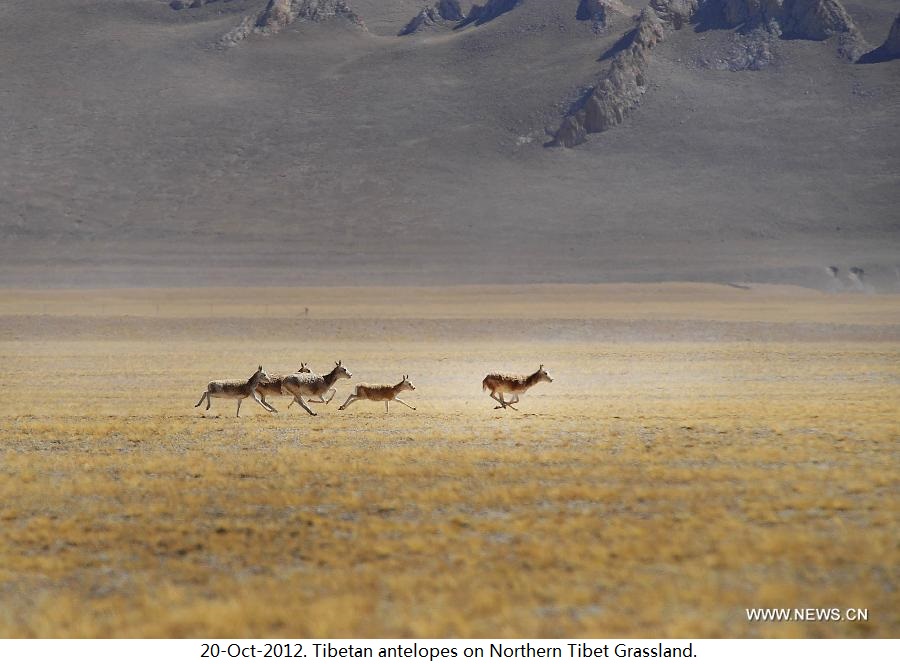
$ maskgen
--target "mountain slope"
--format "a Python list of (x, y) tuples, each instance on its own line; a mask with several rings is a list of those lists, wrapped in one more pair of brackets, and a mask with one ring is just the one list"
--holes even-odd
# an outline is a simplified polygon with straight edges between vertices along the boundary
[[(266, 9), (266, 1), (236, 0), (176, 11), (160, 0), (50, 0), (37, 4), (15, 0), (0, 9), (0, 102), (5, 110), (0, 147), (1, 284), (404, 283), (682, 279), (787, 281), (827, 286), (827, 265), (860, 266), (877, 289), (896, 287), (898, 172), (897, 128), (900, 61), (856, 65), (836, 56), (832, 42), (775, 40), (772, 65), (755, 72), (716, 67), (744, 36), (734, 29), (670, 30), (647, 62), (646, 91), (621, 124), (570, 150), (542, 147), (608, 63), (599, 61), (633, 25), (630, 15), (612, 11), (602, 34), (577, 16), (578, 0), (525, 0), (487, 22), (450, 31), (396, 36), (422, 6), (418, 1), (347, 0), (369, 31), (343, 20), (294, 21), (272, 36), (252, 34), (231, 49), (218, 47), (222, 35)], [(847, 14), (871, 45), (882, 42), (896, 13), (891, 1), (846, 3)], [(635, 15), (644, 3), (629, 2)]]

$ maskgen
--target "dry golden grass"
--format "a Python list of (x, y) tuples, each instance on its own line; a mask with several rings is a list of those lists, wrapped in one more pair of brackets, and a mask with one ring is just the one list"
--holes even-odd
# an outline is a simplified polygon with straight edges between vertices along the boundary
[[(116, 293), (102, 315), (122, 319), (127, 338), (104, 331), (70, 338), (62, 322), (97, 293), (55, 293), (59, 308), (41, 316), (22, 292), (0, 294), (0, 325), (15, 317), (16, 338), (0, 336), (0, 637), (376, 637), (583, 637), (898, 636), (900, 568), (900, 340), (896, 333), (898, 299), (858, 297), (849, 310), (843, 298), (770, 292), (757, 319), (750, 314), (758, 294), (719, 287), (682, 285), (679, 298), (653, 300), (656, 286), (590, 291), (522, 299), (521, 316), (495, 328), (486, 323), (499, 304), (464, 288), (433, 293), (399, 315), (393, 302), (410, 294), (357, 291), (328, 316), (348, 319), (338, 338), (325, 326), (300, 339), (290, 328), (264, 333), (253, 328), (262, 307), (278, 308), (282, 291), (232, 293), (226, 316), (247, 321), (247, 335), (220, 328), (202, 307), (205, 291)], [(209, 378), (248, 377), (260, 361), (269, 370), (294, 370), (301, 360), (324, 370), (340, 358), (355, 374), (315, 419), (275, 397), (280, 413), (271, 416), (248, 400), (236, 420), (233, 401), (214, 401), (209, 413), (193, 408)], [(528, 370), (544, 362), (556, 380), (523, 395), (520, 413), (494, 411), (479, 382), (488, 369)], [(654, 341), (596, 341), (572, 327), (579, 301), (591, 294), (598, 300), (585, 315), (627, 319), (640, 301), (640, 316)], [(870, 610), (867, 622), (749, 623), (743, 610), (750, 607), (858, 607)], [(418, 391), (404, 395), (418, 410), (360, 402), (344, 413), (336, 410), (355, 382), (397, 379), (408, 372)], [(128, 306), (193, 301), (176, 315), (187, 320), (164, 339), (138, 334)], [(746, 320), (819, 326), (810, 339), (768, 342)], [(697, 327), (672, 329), (663, 322), (681, 309), (685, 320), (734, 325), (733, 341), (706, 340)], [(852, 320), (883, 341), (821, 342), (830, 325)], [(470, 337), (414, 340), (434, 319), (464, 328), (468, 319), (482, 332)], [(407, 341), (373, 340), (372, 321), (408, 317)], [(529, 336), (529, 321), (546, 309), (565, 322)]]

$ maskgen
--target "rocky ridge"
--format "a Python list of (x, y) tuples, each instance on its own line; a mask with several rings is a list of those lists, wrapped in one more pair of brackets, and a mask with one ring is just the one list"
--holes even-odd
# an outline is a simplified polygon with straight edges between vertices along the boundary
[[(563, 119), (559, 128), (548, 146), (572, 147), (585, 141), (587, 134), (601, 132), (621, 123), (628, 112), (638, 105), (646, 89), (646, 71), (650, 48), (663, 38), (664, 27), (677, 30), (690, 23), (697, 23), (708, 29), (736, 29), (734, 51), (720, 68), (735, 70), (762, 69), (773, 61), (771, 39), (780, 37), (821, 41), (833, 38), (837, 40), (837, 53), (851, 61), (857, 61), (865, 51), (865, 43), (861, 34), (844, 8), (837, 0), (652, 0), (639, 16), (636, 28), (625, 37), (625, 45), (614, 57), (608, 69)], [(886, 41), (896, 44), (892, 48), (900, 48), (900, 16)], [(583, 0), (578, 10), (589, 15), (595, 3)]]
[(576, 13), (576, 18), (582, 21), (591, 20), (593, 31), (599, 34), (604, 33), (609, 26), (610, 14), (614, 13), (627, 14), (631, 11), (618, 0), (580, 0)]
[(353, 11), (345, 0), (269, 0), (268, 4), (256, 17), (248, 16), (237, 26), (220, 38), (220, 45), (232, 46), (254, 33), (269, 35), (275, 34), (285, 27), (297, 21), (321, 22), (334, 18), (341, 18), (366, 31), (366, 27), (361, 17)]
[(256, 24), (260, 30), (273, 33), (298, 20), (319, 22), (337, 17), (344, 18), (361, 27), (365, 27), (364, 22), (349, 6), (344, 0), (270, 0), (268, 4), (258, 17)]
[(852, 61), (857, 60), (865, 50), (865, 43), (860, 32), (845, 8), (836, 0), (707, 0), (699, 10), (705, 15), (701, 19), (714, 26), (719, 25), (726, 28), (737, 28), (746, 31), (761, 27), (780, 37), (821, 41), (837, 37), (839, 54)]
[(433, 6), (424, 8), (412, 19), (405, 26), (398, 34), (402, 36), (415, 33), (424, 28), (439, 26), (452, 22), (462, 21), (464, 17), (458, 0), (439, 0)]
[(700, 7), (701, 0), (650, 0), (649, 4), (657, 14), (663, 23), (677, 30), (682, 28), (686, 24), (690, 22)]
[(637, 105), (646, 88), (646, 70), (649, 50), (664, 37), (663, 25), (653, 7), (649, 6), (641, 12), (636, 25), (623, 49), (614, 56), (608, 70), (585, 96), (576, 109), (564, 119), (550, 145), (572, 147), (585, 141), (588, 133), (601, 132), (622, 122), (626, 114)]

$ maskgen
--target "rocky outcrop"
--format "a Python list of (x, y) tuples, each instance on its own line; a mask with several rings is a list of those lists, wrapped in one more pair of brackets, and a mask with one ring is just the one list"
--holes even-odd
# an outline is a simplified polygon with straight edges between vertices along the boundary
[(260, 14), (256, 22), (256, 27), (263, 32), (274, 33), (296, 21), (312, 21), (319, 22), (336, 17), (344, 18), (365, 29), (363, 21), (349, 6), (344, 0), (269, 0), (267, 6)]
[(851, 60), (857, 60), (865, 49), (865, 44), (861, 34), (851, 17), (838, 0), (707, 0), (702, 9), (706, 14), (705, 18), (712, 24), (728, 28), (740, 28), (746, 31), (761, 27), (786, 38), (795, 39), (824, 40), (835, 37), (839, 54)]
[(835, 34), (848, 31), (855, 27), (847, 12), (837, 0), (708, 0), (706, 4), (711, 16), (717, 11), (724, 27), (752, 27), (756, 25), (770, 25), (774, 20), (785, 36), (804, 39), (823, 40)]
[(848, 13), (837, 0), (784, 0), (783, 12), (779, 19), (783, 35), (791, 37), (815, 40), (824, 40), (834, 35), (858, 31)]
[(601, 132), (621, 123), (629, 111), (637, 106), (646, 89), (646, 69), (650, 51), (656, 43), (663, 39), (664, 33), (662, 24), (654, 9), (648, 6), (640, 15), (635, 29), (631, 32), (625, 47), (615, 55), (607, 71), (597, 83), (565, 118), (550, 145), (572, 147), (585, 141), (588, 133)]
[[(571, 147), (584, 142), (589, 133), (601, 132), (621, 123), (628, 112), (638, 105), (646, 87), (646, 72), (649, 50), (664, 37), (663, 25), (676, 30), (690, 23), (698, 23), (707, 28), (739, 28), (733, 47), (726, 56), (704, 65), (733, 71), (764, 68), (774, 61), (773, 44), (778, 37), (817, 40), (836, 39), (838, 52), (855, 62), (863, 51), (864, 41), (853, 21), (838, 0), (651, 0), (641, 14), (636, 28), (626, 36), (626, 45), (614, 57), (606, 74), (576, 103), (565, 117), (549, 146)], [(883, 50), (900, 54), (900, 16), (898, 16), (885, 45), (867, 56)], [(587, 19), (603, 0), (581, 0), (578, 18)]]
[(718, 10), (723, 27), (735, 27), (751, 23), (767, 24), (772, 20), (776, 20), (782, 9), (783, 0), (718, 0), (718, 2), (708, 2), (711, 17)]
[(274, 34), (296, 21), (307, 21), (320, 22), (334, 18), (341, 18), (366, 31), (365, 23), (349, 6), (344, 0), (269, 0), (265, 8), (256, 16), (247, 16), (236, 26), (219, 39), (218, 45), (222, 47), (234, 46), (254, 33), (268, 35)]
[(440, 26), (453, 22), (462, 21), (464, 17), (458, 0), (440, 0), (431, 7), (423, 8), (399, 33), (400, 36), (412, 34), (424, 28)]
[(650, 5), (664, 24), (677, 30), (681, 28), (692, 20), (700, 5), (700, 0), (650, 0)]
[(576, 19), (583, 21), (591, 20), (594, 32), (603, 33), (608, 27), (611, 18), (611, 14), (616, 13), (625, 14), (631, 11), (619, 0), (580, 0), (576, 13)]

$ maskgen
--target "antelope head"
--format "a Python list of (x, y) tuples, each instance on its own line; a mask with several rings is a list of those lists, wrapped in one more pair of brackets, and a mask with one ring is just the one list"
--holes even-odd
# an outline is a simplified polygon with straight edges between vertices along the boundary
[(253, 375), (250, 380), (251, 382), (258, 383), (263, 380), (270, 381), (270, 376), (264, 371), (262, 365), (259, 365), (257, 371)]
[(352, 378), (352, 374), (342, 363), (340, 360), (335, 363), (335, 367), (336, 377)]
[(553, 383), (553, 379), (545, 369), (542, 363), (536, 373), (537, 377), (537, 382), (545, 381), (549, 383)]

